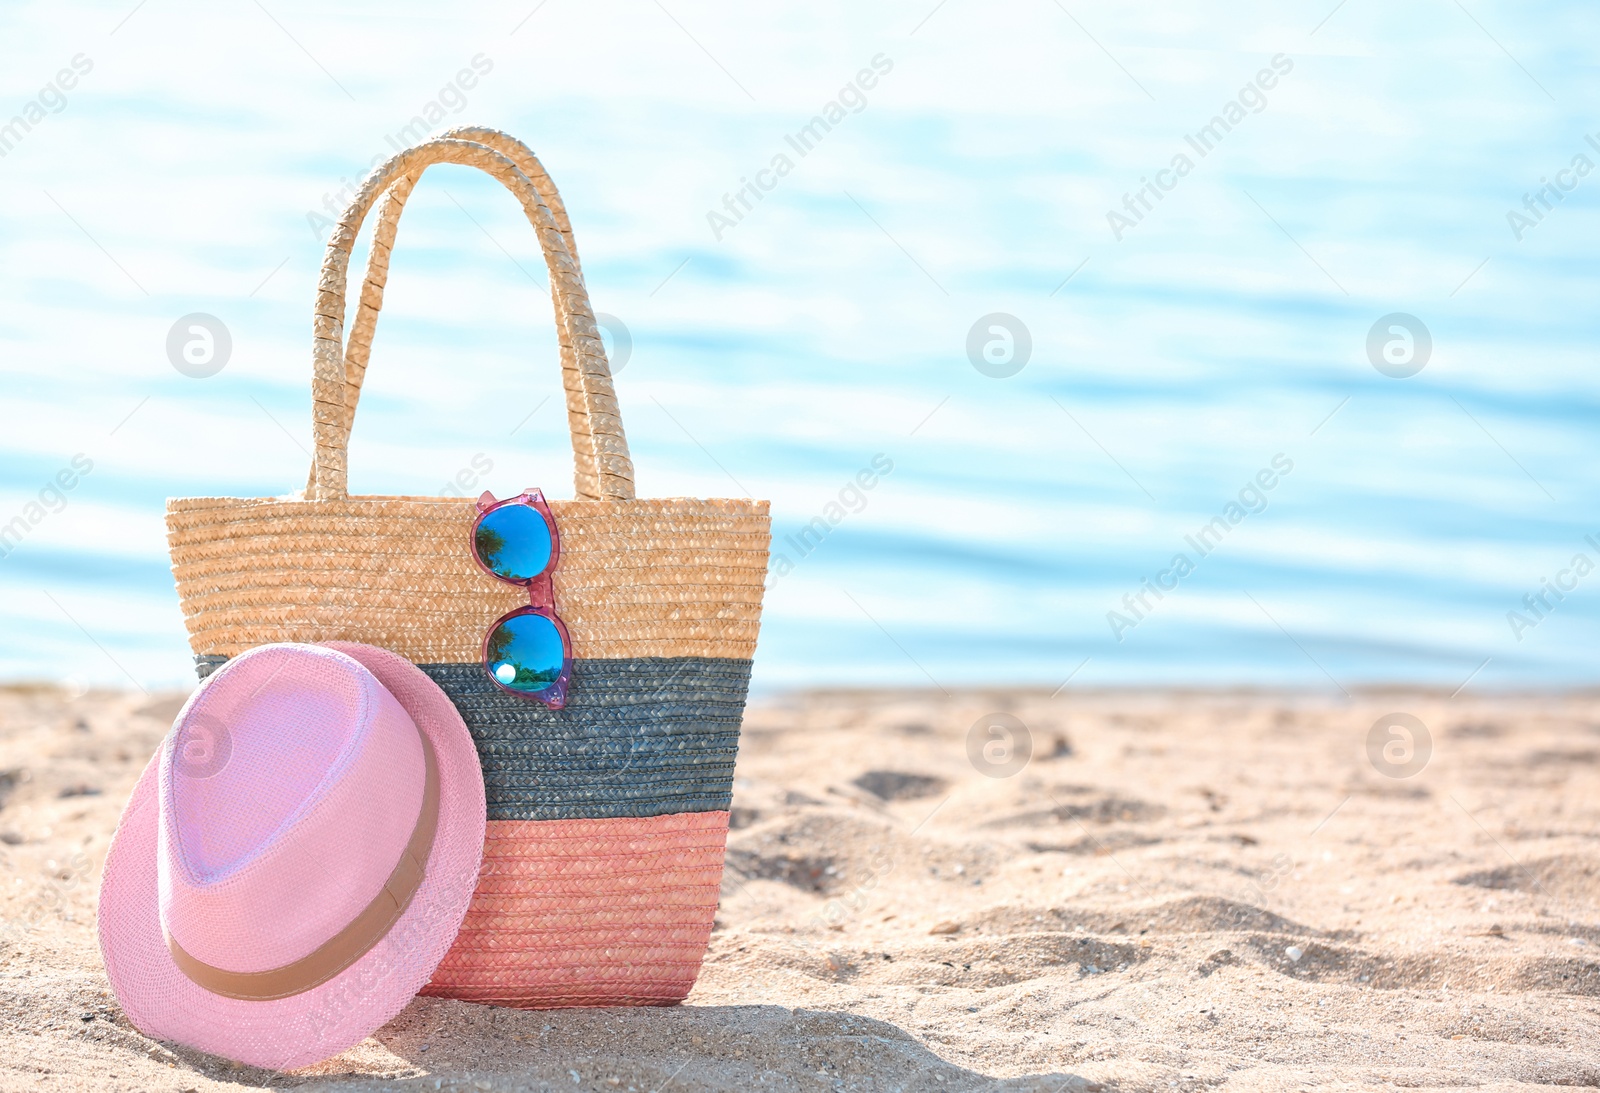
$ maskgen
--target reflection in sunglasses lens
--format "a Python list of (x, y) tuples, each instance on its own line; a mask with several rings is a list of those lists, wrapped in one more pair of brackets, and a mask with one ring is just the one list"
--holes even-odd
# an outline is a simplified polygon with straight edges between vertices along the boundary
[(552, 544), (549, 528), (542, 514), (528, 504), (509, 504), (490, 511), (478, 525), (475, 536), (475, 548), (484, 565), (497, 575), (512, 580), (529, 580), (544, 572), (551, 562)]
[(564, 651), (560, 633), (550, 620), (540, 615), (530, 613), (516, 615), (497, 626), (490, 636), (487, 654), (487, 666), (494, 678), (504, 686), (512, 690), (531, 693), (545, 690), (558, 679), (564, 664)]

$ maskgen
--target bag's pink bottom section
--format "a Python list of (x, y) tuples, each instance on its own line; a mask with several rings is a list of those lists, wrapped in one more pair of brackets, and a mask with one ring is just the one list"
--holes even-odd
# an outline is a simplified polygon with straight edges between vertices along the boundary
[(521, 1008), (677, 1004), (688, 994), (696, 979), (709, 940), (719, 896), (729, 814), (723, 811), (639, 818), (488, 822), (482, 873), (458, 937), (422, 994)]

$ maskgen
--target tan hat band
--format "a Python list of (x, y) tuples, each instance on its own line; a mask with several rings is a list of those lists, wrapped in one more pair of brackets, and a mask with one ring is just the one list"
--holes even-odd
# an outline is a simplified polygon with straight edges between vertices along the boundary
[(233, 972), (207, 964), (186, 952), (169, 933), (165, 939), (178, 969), (195, 984), (212, 993), (234, 999), (260, 1001), (287, 998), (315, 988), (344, 971), (377, 945), (404, 913), (422, 883), (438, 825), (439, 775), (433, 747), (426, 734), (419, 729), (425, 764), (425, 783), (422, 803), (416, 826), (394, 869), (375, 898), (342, 929), (310, 954), (286, 965), (259, 972)]

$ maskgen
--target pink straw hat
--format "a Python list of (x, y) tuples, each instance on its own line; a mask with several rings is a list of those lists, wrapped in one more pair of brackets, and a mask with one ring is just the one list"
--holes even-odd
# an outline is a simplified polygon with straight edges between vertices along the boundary
[(131, 1022), (146, 1034), (258, 1066), (289, 1070), (345, 1051), (394, 1017), (426, 982), (454, 941), (477, 881), (485, 835), (485, 798), (479, 762), (469, 733), (448, 697), (415, 665), (383, 649), (349, 643), (264, 645), (245, 652), (214, 672), (191, 697), (133, 792), (107, 856), (98, 909), (100, 944), (111, 985)]

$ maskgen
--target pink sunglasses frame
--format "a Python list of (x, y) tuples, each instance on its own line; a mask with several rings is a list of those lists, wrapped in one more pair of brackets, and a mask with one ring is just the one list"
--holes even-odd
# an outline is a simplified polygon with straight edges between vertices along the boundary
[[(499, 689), (520, 698), (538, 701), (550, 709), (564, 709), (573, 663), (572, 643), (566, 627), (556, 613), (552, 577), (560, 559), (560, 535), (558, 526), (541, 491), (536, 488), (528, 488), (517, 496), (499, 502), (486, 490), (475, 502), (478, 513), (469, 536), (469, 552), (480, 569), (496, 580), (525, 587), (529, 597), (529, 606), (517, 608), (501, 616), (485, 631), (479, 661), (490, 681)], [(490, 639), (498, 628), (513, 618), (525, 615), (539, 615), (554, 625), (561, 639), (563, 650), (563, 665), (557, 680), (538, 692), (519, 691), (504, 685), (489, 668)], [(541, 573), (525, 580), (515, 580), (494, 572), (480, 556), (476, 545), (478, 529), (490, 513), (508, 505), (525, 505), (534, 509), (544, 518), (550, 534), (551, 550), (549, 563)]]

